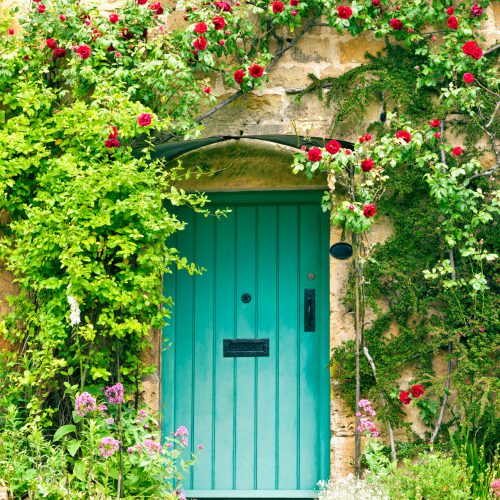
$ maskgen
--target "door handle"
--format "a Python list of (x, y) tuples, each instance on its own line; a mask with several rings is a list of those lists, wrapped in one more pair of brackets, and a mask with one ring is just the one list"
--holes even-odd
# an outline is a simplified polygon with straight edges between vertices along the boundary
[(304, 332), (315, 332), (315, 289), (304, 289)]

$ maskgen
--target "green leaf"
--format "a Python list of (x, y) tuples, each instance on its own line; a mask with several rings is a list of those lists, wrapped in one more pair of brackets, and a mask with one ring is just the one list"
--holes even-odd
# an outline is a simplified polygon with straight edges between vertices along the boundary
[(74, 439), (70, 441), (69, 441), (67, 445), (67, 449), (71, 456), (74, 457), (79, 449), (81, 444), (79, 440)]
[(58, 429), (54, 435), (53, 440), (55, 442), (59, 440), (63, 437), (68, 434), (76, 431), (76, 426), (72, 424), (68, 424), (63, 426)]
[(77, 461), (74, 466), (73, 472), (75, 476), (76, 477), (81, 481), (85, 481), (87, 480), (86, 473), (86, 467), (83, 461)]

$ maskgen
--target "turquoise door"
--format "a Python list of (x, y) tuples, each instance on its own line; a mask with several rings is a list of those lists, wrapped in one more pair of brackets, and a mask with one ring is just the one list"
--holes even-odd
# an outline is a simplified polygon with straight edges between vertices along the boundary
[(185, 271), (168, 276), (166, 286), (175, 302), (171, 324), (163, 333), (173, 344), (163, 354), (163, 431), (168, 433), (181, 424), (189, 428), (193, 451), (201, 443), (204, 448), (186, 483), (187, 496), (194, 498), (311, 498), (317, 481), (329, 477), (329, 338), (328, 265), (329, 218), (320, 209), (321, 192), (297, 192), (228, 193), (209, 196), (216, 207), (228, 207), (232, 210), (227, 219), (204, 218), (187, 209), (179, 209), (179, 217), (188, 222), (187, 228), (179, 233), (174, 244), (184, 256), (206, 269), (202, 276), (191, 277)]

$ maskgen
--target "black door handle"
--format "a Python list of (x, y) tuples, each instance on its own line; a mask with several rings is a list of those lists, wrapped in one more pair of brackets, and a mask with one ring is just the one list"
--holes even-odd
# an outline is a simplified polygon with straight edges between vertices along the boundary
[(304, 332), (315, 332), (315, 289), (304, 289)]

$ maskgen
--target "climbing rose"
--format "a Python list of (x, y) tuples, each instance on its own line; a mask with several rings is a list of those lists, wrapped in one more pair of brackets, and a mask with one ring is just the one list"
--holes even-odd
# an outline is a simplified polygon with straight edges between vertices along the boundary
[(59, 16), (59, 19), (62, 21), (66, 21), (66, 16), (62, 14)]
[(217, 16), (212, 19), (213, 26), (214, 25), (215, 30), (221, 30), (225, 27), (226, 23), (223, 17), (219, 16)]
[(436, 132), (434, 135), (435, 138), (437, 139), (441, 138), (441, 134), (440, 132)]
[(114, 24), (115, 22), (116, 24), (119, 20), (119, 16), (115, 13), (109, 15), (109, 21)]
[(364, 207), (363, 211), (363, 215), (368, 218), (373, 217), (376, 213), (376, 208), (374, 204), (366, 204)]
[(158, 15), (159, 15), (163, 14), (164, 10), (161, 4), (161, 2), (157, 2), (159, 3), (152, 4), (148, 7), (152, 10)]
[(137, 0), (137, 2), (139, 5), (143, 5), (147, 3), (147, 0)]
[(13, 28), (9, 28), (8, 30), (8, 34), (10, 35), (14, 35), (15, 31)]
[(66, 54), (66, 50), (63, 48), (55, 48), (53, 52), (54, 57), (59, 58), (61, 58), (65, 56)]
[(194, 31), (197, 33), (202, 34), (206, 32), (208, 28), (207, 27), (206, 23), (202, 22), (195, 24)]
[(46, 8), (46, 6), (42, 4), (38, 6), (37, 10), (40, 14), (41, 13), (45, 12)]
[(75, 401), (75, 410), (76, 414), (82, 417), (89, 413), (94, 411), (96, 408), (96, 399), (87, 392), (84, 392), (78, 396), (76, 396)]
[(483, 51), (480, 49), (475, 41), (468, 41), (462, 46), (462, 50), (464, 54), (471, 56), (472, 58), (477, 60), (481, 58), (483, 55)]
[(233, 76), (235, 81), (239, 84), (243, 83), (243, 81), (245, 74), (245, 70), (241, 69), (239, 69), (235, 71)]
[(411, 393), (414, 398), (417, 398), (424, 394), (425, 391), (422, 385), (418, 384), (414, 385), (410, 388)]
[(372, 0), (372, 6), (375, 7), (380, 7), (380, 0)]
[(151, 115), (152, 114), (146, 113), (141, 113), (137, 118), (138, 125), (142, 127), (145, 127), (150, 125), (152, 120)]
[(447, 27), (451, 29), (457, 29), (458, 27), (458, 19), (454, 16), (450, 16), (447, 20)]
[(57, 46), (57, 44), (54, 38), (50, 38), (46, 40), (46, 44), (48, 48), (53, 49), (55, 49)]
[(216, 1), (218, 2), (214, 2), (214, 5), (220, 10), (227, 12), (231, 12), (232, 9), (230, 4), (228, 2), (224, 1)]
[(463, 151), (463, 149), (459, 146), (452, 148), (452, 154), (456, 156), (458, 156), (462, 155)]
[(90, 47), (89, 47), (86, 45), (82, 45), (78, 47), (76, 51), (79, 56), (83, 59), (86, 59), (90, 57), (91, 51)]
[(360, 136), (362, 137), (358, 137), (360, 138), (358, 139), (359, 143), (364, 143), (365, 141), (365, 140), (364, 136)]
[(467, 72), (463, 74), (463, 79), (465, 83), (473, 83), (475, 80), (475, 78), (473, 74), (469, 72)]
[(116, 148), (120, 146), (120, 142), (115, 138), (111, 138), (105, 141), (105, 147), (108, 148)]
[(478, 4), (474, 4), (471, 8), (471, 15), (478, 17), (482, 15), (483, 14), (483, 10)]
[(339, 152), (341, 148), (341, 144), (338, 141), (334, 140), (330, 140), (326, 145), (326, 150), (331, 154), (335, 154)]
[(290, 6), (294, 7), (298, 6), (299, 2), (299, 0), (290, 0)]
[(374, 166), (374, 163), (372, 159), (370, 158), (366, 158), (368, 159), (364, 159), (361, 164), (361, 167), (364, 172), (368, 172), (372, 170)]
[(108, 399), (108, 402), (112, 404), (120, 404), (124, 403), (124, 387), (120, 382), (110, 387), (107, 387), (105, 391), (105, 395)]
[(390, 25), (393, 29), (398, 31), (403, 29), (403, 24), (399, 19), (393, 18), (392, 18), (389, 23)]
[(292, 10), (291, 13), (292, 16), (296, 16), (298, 13), (298, 11), (296, 10)]
[(447, 14), (450, 15), (454, 14), (454, 9), (453, 7), (449, 7), (446, 11)]
[(439, 127), (441, 123), (440, 120), (436, 119), (432, 119), (430, 123), (431, 127), (435, 128)]
[(399, 130), (396, 134), (396, 138), (399, 139), (403, 140), (404, 142), (408, 143), (411, 141), (411, 137), (410, 133), (404, 130)]
[(322, 152), (320, 148), (316, 147), (312, 147), (308, 152), (308, 157), (310, 161), (315, 162), (320, 161), (322, 157)]
[(200, 51), (205, 49), (207, 46), (207, 39), (203, 37), (198, 37), (193, 43), (193, 45), (195, 49)]
[(274, 1), (272, 5), (272, 11), (275, 13), (279, 13), (283, 12), (284, 8), (284, 4), (280, 1)]
[(339, 6), (337, 10), (338, 12), (339, 17), (342, 19), (349, 19), (352, 15), (352, 10), (350, 7), (346, 6)]
[(225, 46), (226, 42), (225, 40), (219, 40), (219, 45), (221, 46)]
[(408, 405), (411, 401), (411, 399), (409, 397), (410, 393), (407, 391), (401, 391), (399, 395), (399, 399), (403, 404)]
[(263, 67), (257, 64), (253, 64), (252, 66), (248, 68), (249, 73), (252, 77), (256, 78), (260, 78), (263, 74), (264, 70)]
[(99, 449), (101, 457), (109, 457), (119, 450), (120, 443), (121, 442), (111, 437), (106, 437), (101, 440), (99, 445)]
[(369, 142), (369, 140), (370, 142), (372, 138), (371, 134), (367, 133), (364, 137), (365, 141)]
[(209, 94), (211, 93), (211, 88), (208, 86), (207, 86), (203, 88), (203, 92)]

